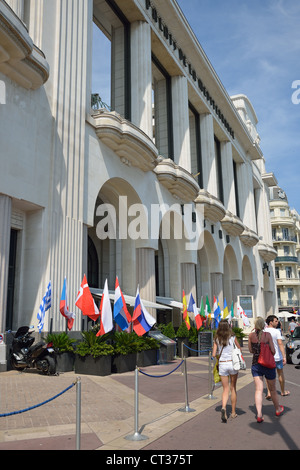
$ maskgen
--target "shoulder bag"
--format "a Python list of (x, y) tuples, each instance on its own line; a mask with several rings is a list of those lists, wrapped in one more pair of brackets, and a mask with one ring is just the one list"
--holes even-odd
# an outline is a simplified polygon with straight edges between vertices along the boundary
[(236, 346), (235, 341), (235, 337), (233, 340), (232, 360), (233, 365), (233, 369), (237, 371), (240, 370), (246, 370), (246, 364), (241, 352), (241, 350)]
[(276, 367), (274, 356), (271, 351), (269, 344), (270, 343), (265, 343), (261, 341), (260, 344), (260, 352), (258, 360), (258, 363), (264, 367), (269, 368), (271, 369)]
[(216, 357), (216, 361), (213, 369), (213, 373), (214, 381), (215, 383), (219, 383), (221, 380), (219, 374), (219, 360), (221, 356), (223, 350), (223, 346), (220, 355)]

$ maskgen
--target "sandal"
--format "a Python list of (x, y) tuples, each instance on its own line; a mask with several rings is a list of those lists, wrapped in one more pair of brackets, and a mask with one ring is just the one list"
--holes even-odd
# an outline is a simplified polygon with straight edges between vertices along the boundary
[(257, 423), (261, 423), (265, 420), (264, 419), (263, 417), (257, 417)]
[(227, 423), (227, 420), (226, 411), (227, 410), (223, 409), (221, 411), (221, 420), (223, 423)]
[(235, 412), (234, 414), (231, 413), (230, 417), (233, 419), (237, 417), (238, 416)]
[(280, 405), (280, 411), (278, 412), (276, 412), (276, 416), (280, 416), (283, 412), (284, 411), (284, 407)]
[(265, 397), (268, 401), (272, 401), (270, 400), (272, 399), (270, 395), (266, 395)]
[(282, 394), (280, 395), (284, 397), (285, 396), (289, 396), (290, 395), (290, 391), (286, 391)]

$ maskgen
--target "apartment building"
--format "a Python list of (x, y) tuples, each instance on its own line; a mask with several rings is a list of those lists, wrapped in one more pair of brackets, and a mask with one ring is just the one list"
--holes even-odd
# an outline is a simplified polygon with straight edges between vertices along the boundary
[(270, 188), (270, 208), (273, 245), (277, 252), (277, 256), (275, 259), (275, 273), (277, 289), (277, 295), (279, 311), (288, 311), (292, 313), (298, 312), (300, 305), (300, 261), (299, 257), (300, 249), (300, 216), (296, 210), (290, 208), (287, 196), (284, 190), (277, 185)]
[[(248, 97), (242, 94), (230, 97), (175, 0), (0, 0), (0, 162), (0, 254), (0, 333), (27, 323), (37, 327), (37, 312), (50, 279), (52, 284), (52, 306), (46, 315), (44, 330), (60, 331), (65, 329), (65, 320), (58, 310), (64, 278), (67, 278), (70, 309), (76, 313), (74, 330), (82, 329), (82, 317), (74, 302), (84, 273), (90, 286), (101, 290), (107, 278), (110, 290), (114, 290), (116, 275), (124, 293), (134, 298), (138, 284), (143, 299), (160, 305), (150, 311), (154, 316), (165, 315), (177, 326), (181, 323), (182, 291), (189, 298), (191, 292), (199, 307), (201, 297), (218, 298), (222, 310), (224, 299), (236, 307), (238, 296), (245, 295), (251, 299), (250, 319), (277, 312), (277, 300), (274, 261), (277, 254), (273, 246), (268, 198), (269, 188), (275, 183), (266, 171), (257, 128), (258, 119)], [(111, 43), (111, 108), (92, 109), (91, 102), (93, 24)], [(289, 241), (286, 246), (296, 248), (297, 242)], [(295, 275), (297, 263), (290, 263)], [(292, 250), (288, 256), (296, 257)]]

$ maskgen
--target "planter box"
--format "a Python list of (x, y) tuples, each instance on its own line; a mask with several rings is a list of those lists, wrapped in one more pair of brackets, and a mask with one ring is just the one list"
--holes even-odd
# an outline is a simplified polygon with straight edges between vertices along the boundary
[(196, 357), (194, 356), (198, 356), (198, 343), (189, 343), (189, 348), (192, 348), (188, 350), (189, 352), (189, 356)]
[(75, 354), (71, 352), (63, 352), (65, 353), (56, 354), (56, 371), (59, 372), (69, 372), (74, 370), (75, 356)]
[(133, 371), (136, 367), (136, 353), (131, 353), (127, 355), (117, 355), (112, 357), (112, 373), (122, 373), (130, 371)]
[(101, 356), (94, 358), (91, 356), (87, 356), (81, 357), (83, 356), (76, 355), (75, 362), (75, 373), (82, 374), (94, 375), (103, 376), (110, 375), (112, 370), (112, 356)]
[(151, 365), (155, 365), (157, 364), (157, 360), (158, 350), (154, 349), (150, 350), (148, 350), (142, 351), (137, 353), (136, 360), (136, 365), (139, 367), (146, 367)]

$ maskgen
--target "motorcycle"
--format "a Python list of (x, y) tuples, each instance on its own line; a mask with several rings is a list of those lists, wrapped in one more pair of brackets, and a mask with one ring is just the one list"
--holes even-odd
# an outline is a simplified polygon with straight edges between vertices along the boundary
[(10, 358), (12, 367), (17, 370), (23, 370), (29, 368), (35, 368), (48, 375), (54, 375), (56, 372), (56, 363), (54, 354), (54, 350), (51, 343), (46, 344), (45, 342), (41, 341), (35, 344), (34, 344), (35, 338), (31, 335), (35, 332), (27, 326), (24, 326), (19, 328), (14, 336), (10, 353)]

